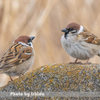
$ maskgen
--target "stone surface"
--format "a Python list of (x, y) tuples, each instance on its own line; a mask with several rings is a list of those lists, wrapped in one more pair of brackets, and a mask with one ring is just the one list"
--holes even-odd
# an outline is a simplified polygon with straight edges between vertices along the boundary
[[(26, 92), (32, 91), (33, 92), (71, 92), (69, 91), (76, 92), (100, 92), (100, 65), (98, 64), (91, 64), (87, 65), (79, 64), (50, 64), (52, 65), (46, 65), (38, 68), (38, 69), (31, 71), (33, 72), (28, 73), (23, 76), (19, 77), (20, 78), (13, 80), (15, 81), (10, 82), (5, 86), (1, 88), (0, 87), (0, 92), (13, 92), (17, 91)], [(47, 100), (52, 99), (56, 99), (58, 98), (60, 100), (67, 99), (66, 95), (65, 97), (31, 97), (26, 99), (28, 100), (32, 99), (37, 99), (37, 100), (41, 99), (45, 99)], [(75, 97), (69, 97), (69, 100), (75, 100), (80, 99)], [(90, 98), (92, 97), (89, 98), (95, 100), (93, 99), (99, 100), (100, 98), (94, 97)], [(80, 98), (81, 99), (90, 99), (87, 97), (83, 97), (85, 98)], [(18, 97), (15, 98), (21, 100), (22, 98)], [(14, 99), (14, 97), (9, 98), (12, 99)], [(22, 99), (26, 98), (26, 97), (22, 97), (24, 98)], [(7, 100), (9, 100), (8, 98)]]

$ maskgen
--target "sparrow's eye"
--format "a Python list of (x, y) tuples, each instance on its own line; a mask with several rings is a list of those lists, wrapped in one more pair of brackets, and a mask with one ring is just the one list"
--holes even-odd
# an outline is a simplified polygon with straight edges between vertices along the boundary
[(75, 33), (78, 31), (72, 28), (67, 29), (70, 31), (68, 32)]
[(32, 42), (32, 39), (28, 39), (28, 42)]
[(71, 31), (75, 30), (72, 28), (67, 29), (70, 31)]
[(73, 30), (70, 32), (75, 33), (77, 32), (77, 30)]

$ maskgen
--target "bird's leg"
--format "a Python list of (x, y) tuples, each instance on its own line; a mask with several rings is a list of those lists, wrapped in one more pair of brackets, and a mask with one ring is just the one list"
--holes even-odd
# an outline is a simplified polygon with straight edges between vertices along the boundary
[(88, 59), (85, 64), (90, 64), (92, 63), (88, 61), (90, 60)]
[(78, 59), (76, 59), (75, 62), (71, 62), (68, 64), (76, 64)]
[(76, 59), (74, 63), (77, 63), (78, 59)]
[(82, 62), (76, 62), (79, 60), (77, 59), (76, 58), (75, 62), (70, 62), (70, 64), (82, 64)]
[(11, 80), (12, 81), (14, 80), (10, 77), (12, 76), (9, 76)]
[(82, 64), (82, 62), (78, 61), (80, 62), (76, 62), (79, 60), (77, 58), (74, 63), (77, 64)]

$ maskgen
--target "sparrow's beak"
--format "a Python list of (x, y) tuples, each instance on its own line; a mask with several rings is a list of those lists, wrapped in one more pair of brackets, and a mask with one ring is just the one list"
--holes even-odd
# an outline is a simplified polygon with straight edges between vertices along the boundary
[(68, 30), (65, 28), (60, 31), (67, 33), (68, 33)]
[(32, 40), (36, 37), (31, 37), (31, 41)]

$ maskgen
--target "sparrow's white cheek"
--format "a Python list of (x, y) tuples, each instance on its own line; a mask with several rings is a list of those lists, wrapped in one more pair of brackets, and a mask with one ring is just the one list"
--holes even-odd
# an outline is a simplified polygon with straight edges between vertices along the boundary
[(33, 48), (33, 46), (32, 42), (30, 42), (27, 44)]
[(26, 46), (31, 46), (33, 49), (33, 45), (32, 42), (29, 42), (28, 45), (24, 43), (20, 42), (19, 43)]
[(83, 32), (83, 28), (84, 29), (82, 25), (81, 25), (79, 30), (78, 33), (78, 34)]

